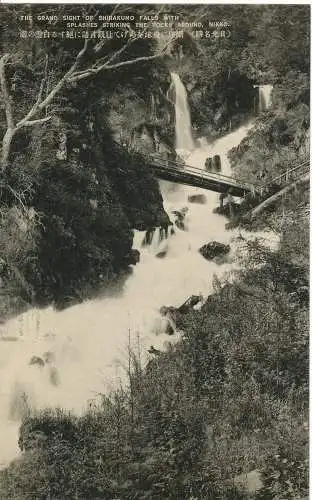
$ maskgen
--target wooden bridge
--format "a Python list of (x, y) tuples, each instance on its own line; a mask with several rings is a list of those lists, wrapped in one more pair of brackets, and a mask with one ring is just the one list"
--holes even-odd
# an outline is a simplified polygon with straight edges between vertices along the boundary
[(261, 186), (256, 186), (250, 183), (244, 183), (236, 181), (234, 178), (218, 173), (209, 172), (204, 169), (190, 166), (181, 162), (180, 163), (165, 159), (159, 156), (153, 155), (148, 161), (150, 168), (152, 168), (156, 177), (160, 179), (168, 181), (200, 188), (220, 193), (229, 193), (234, 196), (243, 197), (249, 193), (253, 193), (258, 190), (260, 193)]
[(159, 156), (153, 155), (148, 158), (148, 165), (153, 169), (155, 176), (160, 179), (164, 180), (201, 188), (220, 193), (228, 194), (239, 197), (244, 197), (249, 194), (263, 198), (270, 195), (273, 189), (279, 189), (292, 182), (299, 177), (308, 173), (310, 164), (308, 159), (303, 160), (294, 166), (289, 167), (281, 174), (263, 185), (237, 181), (233, 178), (219, 173), (214, 173), (182, 163), (177, 162), (165, 159)]

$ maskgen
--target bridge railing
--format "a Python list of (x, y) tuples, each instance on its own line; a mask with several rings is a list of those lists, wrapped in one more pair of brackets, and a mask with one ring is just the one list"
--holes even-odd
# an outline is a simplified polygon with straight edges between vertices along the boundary
[(150, 162), (155, 169), (170, 171), (179, 171), (192, 174), (203, 179), (211, 180), (220, 181), (229, 185), (239, 187), (248, 191), (259, 191), (261, 186), (258, 186), (251, 183), (245, 182), (240, 182), (233, 178), (234, 177), (227, 176), (221, 173), (217, 173), (209, 172), (203, 169), (197, 167), (191, 166), (185, 163), (178, 163), (171, 160), (163, 159), (165, 158), (155, 155), (148, 157)]
[(307, 159), (291, 168), (286, 169), (283, 173), (274, 178), (267, 183), (261, 186), (261, 192), (265, 192), (266, 191), (275, 184), (281, 184), (284, 180), (285, 184), (292, 180), (299, 174), (304, 173), (309, 170), (310, 166), (310, 161), (311, 160)]

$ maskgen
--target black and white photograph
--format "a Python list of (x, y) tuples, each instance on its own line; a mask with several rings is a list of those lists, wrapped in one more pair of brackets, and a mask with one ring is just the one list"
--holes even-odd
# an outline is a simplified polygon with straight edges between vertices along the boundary
[(310, 44), (311, 13), (309, 2), (287, 3), (50, 3), (14, 2), (0, 4), (0, 500), (309, 500), (309, 296)]

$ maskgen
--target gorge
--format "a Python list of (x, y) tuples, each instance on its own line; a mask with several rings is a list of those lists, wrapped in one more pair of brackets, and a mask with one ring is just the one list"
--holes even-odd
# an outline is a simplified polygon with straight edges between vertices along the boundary
[[(15, 9), (6, 6), (1, 12), (4, 34), (1, 39), (4, 56), (0, 56), (0, 88), (11, 100), (2, 99), (0, 126), (4, 145), (12, 123), (17, 125), (1, 176), (0, 250), (0, 498), (6, 500), (192, 500), (247, 500), (308, 499), (309, 192), (308, 177), (310, 122), (309, 97), (309, 8), (292, 5), (167, 5), (168, 13), (192, 20), (232, 20), (224, 37), (216, 26), (203, 38), (187, 31), (167, 45), (164, 39), (100, 40), (20, 40)], [(157, 7), (125, 5), (116, 6), (117, 15), (151, 16)], [(51, 6), (50, 14), (80, 15), (78, 6)], [(21, 15), (33, 13), (34, 29), (39, 29), (36, 13), (41, 15), (41, 7), (18, 6)], [(230, 179), (220, 182), (221, 176), (229, 176), (242, 186), (239, 200), (229, 191)], [(268, 197), (261, 204), (258, 184), (270, 186)], [(291, 179), (296, 165), (304, 164), (304, 178)], [(111, 6), (103, 4), (101, 14), (112, 15)], [(26, 118), (39, 120), (24, 126)]]

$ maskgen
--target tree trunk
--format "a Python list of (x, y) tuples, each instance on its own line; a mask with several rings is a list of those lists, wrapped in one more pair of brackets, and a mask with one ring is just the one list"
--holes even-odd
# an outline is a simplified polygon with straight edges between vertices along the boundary
[(292, 189), (294, 188), (301, 183), (307, 182), (310, 178), (310, 174), (308, 173), (303, 176), (292, 183), (288, 185), (264, 201), (250, 212), (250, 218), (253, 218), (260, 213), (267, 207), (271, 205), (272, 203)]
[(2, 146), (1, 168), (3, 172), (7, 167), (9, 162), (9, 158), (11, 147), (12, 141), (16, 131), (16, 128), (8, 128), (3, 138), (2, 145)]

